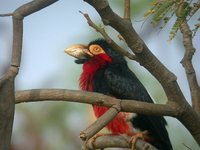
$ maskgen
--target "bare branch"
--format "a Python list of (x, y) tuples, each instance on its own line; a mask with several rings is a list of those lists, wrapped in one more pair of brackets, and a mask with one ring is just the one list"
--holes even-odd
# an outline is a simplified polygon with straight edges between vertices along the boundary
[(140, 64), (144, 66), (151, 73), (155, 76), (164, 88), (164, 89), (169, 100), (171, 101), (175, 100), (176, 101), (180, 101), (184, 100), (186, 104), (187, 103), (183, 95), (180, 91), (181, 91), (176, 81), (176, 76), (171, 72), (156, 58), (136, 32), (132, 26), (132, 23), (122, 18), (115, 13), (113, 11), (106, 0), (95, 0), (97, 1), (91, 0), (84, 0), (87, 2), (95, 8), (101, 17), (105, 25), (109, 25), (119, 32), (119, 33), (124, 39), (129, 47), (135, 54)]
[(12, 13), (7, 13), (5, 14), (0, 14), (0, 17), (5, 17), (12, 16), (14, 14)]
[(80, 133), (80, 138), (85, 141), (85, 140), (89, 140), (92, 137), (107, 125), (111, 120), (115, 118), (120, 110), (120, 105), (118, 104), (119, 105), (114, 105), (100, 117), (91, 125), (85, 130)]
[(129, 0), (124, 0), (124, 19), (130, 20), (131, 12), (131, 7), (130, 9), (131, 1)]
[(22, 22), (24, 17), (25, 17), (50, 5), (59, 0), (35, 0), (23, 5), (14, 11), (13, 16), (13, 45), (12, 60), (11, 64), (14, 66), (19, 67), (20, 65), (21, 58), (22, 42), (23, 26), (23, 22)]
[(16, 98), (15, 104), (16, 102), (16, 104), (24, 102), (28, 102), (47, 101), (62, 101), (77, 102), (89, 104), (111, 107), (114, 105), (118, 105), (120, 102), (121, 110), (121, 111), (126, 112), (132, 112), (142, 114), (159, 116), (163, 115), (165, 116), (169, 116), (178, 117), (176, 116), (180, 114), (179, 110), (180, 112), (179, 105), (178, 107), (175, 103), (161, 104), (155, 104), (137, 101), (138, 100), (123, 100), (112, 97), (98, 93), (82, 91), (73, 90), (61, 89), (32, 89), (34, 90), (17, 91), (15, 96)]
[[(131, 137), (120, 135), (104, 135), (102, 136), (98, 136), (95, 140), (91, 139), (86, 142), (85, 145), (88, 149), (96, 149), (116, 147), (121, 148), (131, 148), (129, 144), (130, 139)], [(139, 150), (158, 150), (155, 147), (146, 142), (142, 140), (138, 139), (136, 142), (136, 149)]]
[(137, 57), (139, 63), (145, 67), (161, 84), (170, 102), (173, 102), (180, 106), (179, 108), (181, 113), (178, 118), (183, 124), (190, 132), (198, 143), (200, 144), (200, 130), (199, 126), (200, 122), (200, 117), (192, 108), (186, 100), (176, 80), (177, 79), (175, 75), (171, 72), (155, 57), (146, 45), (136, 32), (132, 25), (132, 23), (123, 18), (122, 18), (114, 12), (113, 11), (109, 5), (108, 1), (106, 0), (83, 0), (85, 1), (94, 7), (101, 17), (103, 22), (105, 25), (109, 25), (119, 32), (119, 33), (125, 40), (130, 49), (132, 50)]
[(19, 69), (21, 58), (22, 45), (23, 29), (23, 21), (19, 19), (16, 19), (13, 15), (13, 40), (12, 51), (12, 55), (11, 66), (16, 68), (16, 70), (17, 70), (15, 75), (17, 74)]
[(94, 24), (87, 13), (84, 13), (80, 11), (81, 15), (82, 13), (85, 18), (86, 18), (89, 25), (90, 26), (96, 30), (97, 32), (101, 33), (101, 34), (111, 46), (112, 48), (113, 46), (113, 49), (117, 51), (123, 55), (128, 57), (129, 59), (133, 60), (137, 60), (136, 56), (132, 54), (131, 54), (127, 51), (122, 48), (112, 40), (106, 32), (104, 28), (105, 27), (99, 27), (95, 24)]
[[(177, 110), (173, 104), (166, 105), (154, 104), (136, 101), (134, 100), (122, 100), (116, 99), (112, 97), (97, 93), (82, 91), (71, 90), (61, 89), (33, 89), (35, 90), (17, 91), (15, 96), (16, 98), (16, 104), (24, 102), (48, 101), (52, 100), (53, 101), (62, 101), (77, 102), (90, 104), (104, 106), (111, 107), (106, 113), (99, 118), (90, 126), (85, 130), (80, 133), (80, 138), (83, 140), (89, 140), (86, 145), (90, 145), (91, 147), (91, 142), (89, 139), (93, 136), (109, 123), (118, 113), (119, 111), (139, 113), (149, 115), (168, 115), (175, 116), (178, 114)], [(104, 135), (102, 138), (98, 137), (98, 140), (93, 142), (96, 149), (102, 147), (102, 142), (104, 143), (105, 142)], [(138, 147), (144, 147), (147, 143), (143, 141), (139, 140), (136, 145)], [(108, 144), (103, 146), (105, 149), (105, 146), (108, 147), (118, 146), (119, 142), (116, 146), (111, 139)], [(114, 136), (113, 141), (120, 140), (119, 137), (115, 137)], [(125, 147), (130, 147), (130, 145), (126, 142)], [(149, 148), (154, 150), (154, 149), (150, 144)], [(125, 141), (121, 141), (120, 143), (124, 143)], [(82, 148), (85, 149), (92, 149), (90, 148)], [(124, 139), (128, 140), (127, 139), (128, 137)]]
[(14, 117), (15, 104), (14, 97), (14, 80), (11, 76), (9, 79), (5, 80), (4, 81), (0, 87), (0, 149), (3, 150), (9, 150), (10, 146), (10, 142), (12, 133), (12, 128)]
[(54, 3), (58, 1), (59, 0), (35, 0), (33, 1), (32, 1), (23, 5), (14, 11), (14, 15), (13, 13), (14, 18), (22, 19), (27, 16), (36, 12)]
[(191, 10), (189, 15), (190, 15), (191, 18), (199, 9), (200, 7), (200, 1), (198, 0), (198, 2), (194, 3), (193, 4), (192, 10)]
[(4, 77), (0, 78), (0, 87), (1, 89), (1, 85), (2, 87), (6, 81), (12, 78), (17, 74), (18, 70), (18, 68), (11, 66), (8, 70), (3, 76)]
[(195, 52), (195, 49), (192, 42), (192, 32), (189, 27), (186, 21), (185, 21), (181, 24), (180, 29), (183, 35), (183, 42), (185, 49), (185, 54), (181, 62), (185, 70), (187, 77), (191, 93), (192, 105), (195, 111), (199, 113), (200, 115), (200, 88), (197, 81), (195, 70), (192, 63), (192, 59)]
[(9, 149), (13, 123), (15, 106), (14, 87), (14, 81), (17, 74), (18, 73), (21, 59), (22, 44), (23, 28), (23, 18), (28, 15), (37, 11), (57, 1), (58, 0), (35, 0), (22, 6), (17, 9), (11, 14), (4, 14), (0, 15), (0, 17), (8, 16), (12, 15), (13, 19), (13, 31), (12, 58), (11, 63), (9, 68), (0, 80), (0, 149), (4, 150), (8, 150)]

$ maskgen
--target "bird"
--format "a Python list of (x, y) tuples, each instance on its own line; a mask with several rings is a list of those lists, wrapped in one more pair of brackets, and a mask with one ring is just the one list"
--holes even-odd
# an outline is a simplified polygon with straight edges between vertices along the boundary
[[(135, 100), (150, 103), (154, 103), (154, 102), (144, 86), (139, 80), (135, 74), (131, 71), (127, 64), (127, 62), (123, 55), (113, 49), (105, 39), (100, 38), (90, 42), (90, 43), (86, 45), (82, 44), (76, 44), (65, 49), (66, 53), (76, 58), (75, 63), (79, 64), (83, 64), (83, 70), (80, 76), (79, 81), (79, 85), (81, 90), (86, 91), (96, 92), (111, 96), (120, 99)], [(170, 141), (168, 133), (166, 128), (167, 124), (166, 120), (161, 116), (152, 116), (140, 114), (131, 114), (129, 113), (121, 112), (105, 127), (114, 134), (123, 134), (132, 135), (129, 133), (136, 133), (134, 132), (142, 133), (146, 133), (149, 140), (151, 144), (160, 150), (173, 150), (172, 145)], [(109, 108), (103, 106), (93, 105), (93, 110), (96, 117), (98, 118), (106, 112)]]

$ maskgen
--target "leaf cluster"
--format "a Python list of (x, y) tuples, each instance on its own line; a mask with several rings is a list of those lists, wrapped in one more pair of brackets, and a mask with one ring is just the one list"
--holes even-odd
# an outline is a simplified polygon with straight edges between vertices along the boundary
[[(200, 6), (200, 1), (196, 2), (195, 2), (192, 0), (188, 1), (182, 0), (155, 0), (152, 4), (152, 8), (145, 13), (144, 16), (146, 18), (151, 15), (152, 17), (151, 23), (155, 26), (161, 23), (161, 24), (160, 28), (163, 29), (166, 24), (171, 20), (171, 18), (175, 16), (176, 18), (175, 22), (173, 24), (169, 33), (169, 40), (172, 40), (175, 36), (180, 27), (181, 24), (185, 21), (187, 21), (188, 22), (193, 15), (199, 10)], [(193, 30), (193, 36), (195, 35), (198, 30), (200, 26), (200, 18), (198, 18), (196, 25), (195, 23), (195, 27)]]

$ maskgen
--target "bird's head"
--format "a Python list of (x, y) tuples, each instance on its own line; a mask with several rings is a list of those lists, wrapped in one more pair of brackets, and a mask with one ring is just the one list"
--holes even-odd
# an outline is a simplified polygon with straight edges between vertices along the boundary
[(65, 49), (65, 52), (69, 55), (74, 57), (78, 59), (74, 61), (78, 64), (82, 64), (86, 62), (91, 59), (99, 58), (105, 61), (110, 62), (115, 62), (124, 60), (123, 56), (117, 52), (113, 50), (110, 46), (106, 41), (107, 40), (102, 39), (98, 39), (91, 42), (87, 45), (80, 44), (76, 44), (70, 47)]

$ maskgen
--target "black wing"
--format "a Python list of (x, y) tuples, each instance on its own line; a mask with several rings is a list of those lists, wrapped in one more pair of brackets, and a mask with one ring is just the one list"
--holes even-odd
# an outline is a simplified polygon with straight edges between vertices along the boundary
[[(121, 67), (120, 66), (115, 64), (115, 65), (110, 64), (105, 70), (103, 69), (99, 71), (98, 72), (95, 76), (94, 85), (93, 84), (95, 92), (99, 92), (108, 95), (112, 95), (120, 99), (132, 99), (146, 102), (153, 103), (152, 99), (151, 98), (145, 88), (135, 75), (126, 65), (126, 64)], [(172, 149), (172, 148), (168, 135), (167, 131), (165, 127), (166, 123), (165, 119), (163, 117), (149, 116), (143, 115), (139, 115), (135, 118), (133, 118), (132, 122), (135, 128), (139, 128), (141, 130), (147, 130), (149, 131), (151, 136), (158, 140), (156, 141), (158, 142), (152, 143), (152, 144), (158, 148), (164, 150), (168, 150)]]

